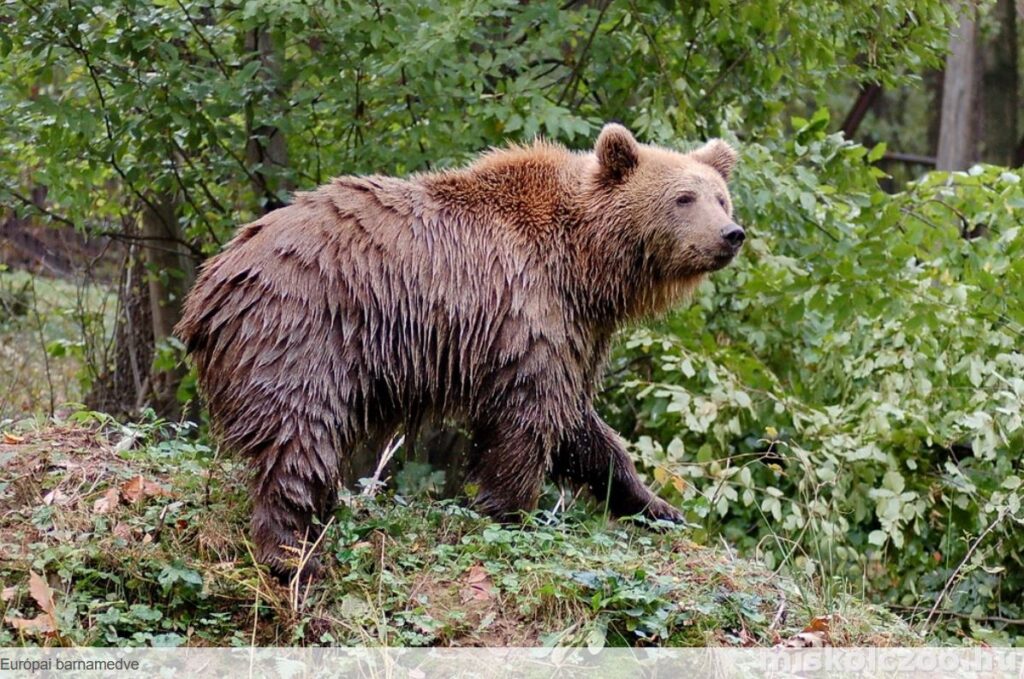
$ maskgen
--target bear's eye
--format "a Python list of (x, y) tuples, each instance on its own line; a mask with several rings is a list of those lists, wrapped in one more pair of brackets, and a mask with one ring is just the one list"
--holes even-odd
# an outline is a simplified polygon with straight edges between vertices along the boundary
[(678, 205), (682, 206), (689, 205), (695, 202), (696, 198), (694, 194), (683, 194), (678, 197), (676, 201)]
[(718, 201), (721, 207), (724, 209), (726, 208), (726, 201), (724, 197), (718, 197)]

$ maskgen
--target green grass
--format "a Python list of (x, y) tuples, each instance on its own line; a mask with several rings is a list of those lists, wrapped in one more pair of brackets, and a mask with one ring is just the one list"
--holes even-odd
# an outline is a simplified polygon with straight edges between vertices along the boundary
[[(811, 585), (801, 585), (754, 562), (692, 543), (683, 529), (655, 534), (641, 527), (605, 521), (598, 510), (574, 507), (564, 514), (537, 513), (524, 527), (500, 527), (454, 502), (385, 495), (374, 498), (345, 495), (321, 542), (326, 576), (301, 597), (254, 565), (246, 533), (248, 501), (242, 464), (222, 457), (178, 428), (154, 425), (122, 426), (101, 415), (81, 413), (64, 423), (22, 422), (0, 444), (0, 571), (3, 582), (1, 645), (356, 645), (707, 645), (768, 646), (792, 638), (816, 618), (832, 613), (825, 642), (837, 645), (919, 644), (920, 640), (894, 616), (843, 595), (824, 600)], [(30, 571), (45, 577), (55, 602), (55, 632), (39, 633), (17, 630), (9, 620), (39, 616), (41, 608), (28, 588)]]

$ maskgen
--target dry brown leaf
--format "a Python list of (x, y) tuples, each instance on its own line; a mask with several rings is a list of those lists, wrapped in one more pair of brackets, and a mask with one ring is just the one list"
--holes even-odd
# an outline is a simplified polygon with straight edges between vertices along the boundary
[(52, 634), (56, 632), (51, 615), (43, 613), (34, 618), (30, 619), (21, 618), (14, 616), (7, 616), (3, 619), (13, 627), (18, 630), (31, 633)]
[(831, 626), (839, 617), (834, 614), (815, 616), (808, 625), (801, 632), (786, 640), (776, 645), (776, 647), (789, 648), (821, 648), (829, 645), (830, 639), (829, 635)]
[(52, 590), (44, 579), (33, 571), (30, 571), (29, 584), (29, 593), (43, 612), (34, 618), (29, 619), (12, 616), (6, 616), (4, 620), (14, 628), (25, 632), (47, 634), (55, 634), (57, 630), (57, 621)]
[(24, 442), (25, 438), (21, 436), (18, 436), (9, 432), (3, 432), (3, 442), (6, 444), (19, 444)]
[(93, 512), (97, 514), (106, 514), (111, 512), (120, 503), (120, 494), (117, 488), (111, 487), (104, 494), (101, 498), (97, 499), (93, 505)]
[(463, 603), (473, 600), (482, 601), (486, 601), (490, 599), (493, 591), (493, 586), (485, 569), (481, 565), (471, 566), (465, 579), (465, 585), (461, 591), (461, 599)]
[(831, 615), (818, 616), (814, 617), (810, 623), (804, 628), (803, 632), (807, 633), (814, 632), (819, 632), (827, 635), (830, 629), (831, 624), (835, 616)]
[(9, 602), (16, 595), (17, 591), (17, 586), (9, 586), (4, 588), (0, 593), (0, 601), (5, 602)]
[(118, 522), (113, 528), (111, 532), (116, 537), (126, 540), (130, 540), (132, 536), (132, 531), (130, 526), (123, 522)]
[(121, 485), (121, 492), (125, 500), (129, 503), (134, 503), (140, 499), (159, 496), (170, 497), (171, 493), (158, 484), (152, 481), (146, 480), (143, 476), (139, 475)]
[(55, 609), (52, 590), (44, 578), (30, 570), (29, 585), (29, 593), (36, 602), (42, 611), (52, 616), (55, 614)]

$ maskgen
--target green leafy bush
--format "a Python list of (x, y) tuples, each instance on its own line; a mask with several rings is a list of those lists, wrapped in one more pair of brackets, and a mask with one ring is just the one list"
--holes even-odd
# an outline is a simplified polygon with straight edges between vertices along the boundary
[(688, 507), (710, 536), (719, 532), (773, 564), (788, 563), (816, 578), (836, 578), (903, 607), (929, 609), (950, 583), (939, 608), (972, 616), (1022, 617), (1024, 537), (1019, 529), (1024, 389), (1024, 188), (1020, 172), (979, 165), (968, 172), (929, 174), (894, 196), (880, 191), (872, 161), (882, 155), (826, 133), (827, 113), (821, 112), (811, 120), (794, 119), (794, 135), (787, 141), (746, 144), (734, 193), (752, 237), (738, 265), (706, 282), (691, 305), (658, 326), (628, 332), (611, 374), (623, 387), (610, 395), (609, 407), (652, 476)]

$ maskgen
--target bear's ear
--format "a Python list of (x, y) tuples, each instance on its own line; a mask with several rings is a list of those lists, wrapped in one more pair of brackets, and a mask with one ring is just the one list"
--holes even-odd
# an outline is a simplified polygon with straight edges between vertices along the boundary
[(697, 150), (690, 153), (691, 157), (705, 164), (710, 166), (721, 174), (724, 179), (728, 180), (737, 162), (738, 154), (728, 143), (720, 139), (713, 139)]
[(603, 127), (596, 143), (594, 151), (600, 166), (602, 175), (615, 183), (620, 181), (630, 174), (639, 163), (639, 145), (631, 133), (624, 126), (614, 123), (609, 123)]

